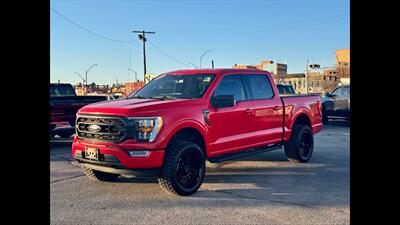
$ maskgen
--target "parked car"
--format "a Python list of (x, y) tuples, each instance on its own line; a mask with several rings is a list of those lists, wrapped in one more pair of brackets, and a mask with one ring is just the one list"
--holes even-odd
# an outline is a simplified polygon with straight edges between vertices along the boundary
[[(71, 135), (75, 133), (75, 126), (76, 114), (79, 109), (83, 106), (88, 104), (106, 100), (106, 96), (77, 96), (74, 89), (71, 84), (63, 83), (51, 83), (50, 86), (50, 111), (51, 115), (50, 120), (50, 133), (51, 137), (58, 135), (64, 138), (70, 137)], [(59, 125), (63, 126), (60, 128), (55, 128)], [(70, 126), (66, 126), (67, 123)]]
[(279, 93), (281, 96), (284, 95), (292, 95), (296, 94), (296, 93), (292, 85), (291, 84), (279, 83), (281, 84), (277, 84), (277, 86)]
[(324, 124), (328, 123), (329, 119), (336, 118), (343, 118), (347, 120), (351, 119), (350, 118), (350, 85), (342, 85), (333, 90), (331, 93), (327, 93), (325, 97), (322, 98), (323, 120)]
[(77, 115), (77, 133), (74, 138), (72, 148), (72, 156), (81, 164), (85, 176), (95, 181), (112, 181), (120, 175), (157, 176), (160, 185), (168, 192), (179, 195), (189, 195), (195, 193), (203, 182), (206, 168), (204, 162), (218, 163), (263, 152), (284, 148), (285, 153), (289, 161), (305, 163), (310, 160), (314, 147), (313, 135), (322, 129), (322, 112), (320, 95), (304, 95), (281, 97), (270, 73), (264, 70), (250, 69), (196, 69), (176, 71), (162, 74), (126, 100), (101, 102), (88, 105), (80, 109)]

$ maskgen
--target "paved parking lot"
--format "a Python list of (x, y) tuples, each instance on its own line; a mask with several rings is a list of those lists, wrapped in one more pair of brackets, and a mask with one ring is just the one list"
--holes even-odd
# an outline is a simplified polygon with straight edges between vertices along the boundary
[(303, 164), (289, 163), (282, 149), (220, 164), (208, 164), (204, 183), (196, 194), (188, 197), (174, 196), (163, 191), (159, 186), (156, 179), (141, 179), (120, 177), (115, 183), (102, 183), (92, 182), (85, 177), (76, 163), (72, 161), (70, 152), (71, 140), (59, 139), (52, 140), (50, 152), (50, 170), (51, 224), (192, 224), (349, 224), (350, 216), (349, 208), (350, 189), (349, 126), (344, 122), (338, 121), (324, 127), (322, 131), (315, 136), (315, 146), (313, 156), (309, 163)]

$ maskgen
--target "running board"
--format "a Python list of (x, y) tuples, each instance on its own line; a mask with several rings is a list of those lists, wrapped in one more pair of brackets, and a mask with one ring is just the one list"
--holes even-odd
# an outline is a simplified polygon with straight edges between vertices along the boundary
[(247, 150), (243, 150), (236, 152), (232, 153), (228, 153), (220, 156), (209, 158), (208, 161), (212, 163), (218, 163), (244, 157), (253, 155), (265, 152), (267, 152), (279, 149), (283, 146), (280, 144), (274, 144), (276, 145), (258, 147), (256, 148), (252, 148)]

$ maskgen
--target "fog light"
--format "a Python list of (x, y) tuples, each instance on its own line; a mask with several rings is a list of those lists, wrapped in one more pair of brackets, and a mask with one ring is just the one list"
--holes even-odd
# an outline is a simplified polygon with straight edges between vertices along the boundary
[(128, 151), (129, 155), (132, 157), (143, 157), (148, 156), (149, 152), (150, 151), (144, 150), (136, 150), (134, 151)]

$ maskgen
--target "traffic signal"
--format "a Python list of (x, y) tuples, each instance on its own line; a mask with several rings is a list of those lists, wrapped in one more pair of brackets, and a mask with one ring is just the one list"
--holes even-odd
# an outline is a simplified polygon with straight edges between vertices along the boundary
[(320, 67), (320, 65), (318, 64), (311, 64), (309, 67), (313, 69), (321, 68)]

